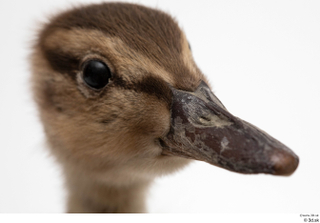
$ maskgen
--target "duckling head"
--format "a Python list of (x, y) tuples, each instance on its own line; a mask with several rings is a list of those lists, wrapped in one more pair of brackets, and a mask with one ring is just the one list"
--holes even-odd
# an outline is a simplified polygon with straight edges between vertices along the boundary
[(115, 183), (129, 182), (138, 179), (151, 179), (155, 176), (172, 172), (186, 165), (193, 159), (204, 161), (222, 168), (241, 173), (265, 173), (279, 175), (289, 175), (298, 167), (298, 158), (290, 149), (258, 128), (232, 115), (211, 91), (207, 79), (195, 64), (185, 35), (174, 20), (168, 15), (160, 11), (133, 4), (113, 3), (105, 3), (72, 9), (52, 18), (50, 22), (43, 27), (35, 44), (32, 59), (34, 93), (51, 150), (65, 167), (81, 168), (85, 171), (101, 176), (108, 175), (108, 181)]

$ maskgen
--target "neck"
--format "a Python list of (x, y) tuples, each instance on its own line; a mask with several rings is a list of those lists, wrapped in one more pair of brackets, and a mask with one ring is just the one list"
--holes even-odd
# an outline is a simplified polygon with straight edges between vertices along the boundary
[(144, 180), (122, 184), (117, 184), (105, 182), (90, 174), (80, 171), (76, 168), (65, 168), (66, 185), (68, 192), (68, 198), (67, 211), (73, 213), (119, 213), (146, 212), (145, 203), (145, 196), (151, 181)]

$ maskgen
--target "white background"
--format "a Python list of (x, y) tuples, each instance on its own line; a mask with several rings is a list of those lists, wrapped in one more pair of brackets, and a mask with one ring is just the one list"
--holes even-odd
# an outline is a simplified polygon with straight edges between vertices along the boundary
[[(216, 94), (228, 109), (235, 115), (260, 127), (295, 151), (300, 156), (300, 164), (296, 172), (290, 177), (279, 177), (267, 175), (243, 175), (230, 172), (202, 162), (195, 162), (184, 170), (172, 175), (157, 179), (150, 192), (148, 202), (149, 212), (246, 213), (320, 213), (320, 183), (320, 150), (319, 146), (320, 108), (320, 1), (211, 1), (207, 0), (187, 1), (140, 0), (139, 3), (161, 9), (175, 16), (188, 37), (196, 61), (201, 70), (208, 76)], [(28, 52), (38, 22), (44, 21), (47, 15), (82, 2), (100, 2), (98, 1), (28, 0), (12, 1), (0, 1), (0, 45), (1, 77), (0, 90), (0, 212), (63, 212), (65, 196), (60, 170), (44, 147), (44, 136), (29, 89)]]

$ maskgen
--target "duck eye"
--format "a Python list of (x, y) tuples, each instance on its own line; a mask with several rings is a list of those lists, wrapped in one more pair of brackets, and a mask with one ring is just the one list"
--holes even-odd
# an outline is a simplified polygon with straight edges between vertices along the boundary
[(189, 42), (188, 41), (188, 45), (191, 52), (191, 46)]
[(86, 83), (86, 84), (95, 89), (100, 89), (107, 85), (111, 76), (111, 72), (108, 66), (104, 63), (100, 61), (96, 60), (90, 60), (84, 64), (83, 71), (83, 79)]

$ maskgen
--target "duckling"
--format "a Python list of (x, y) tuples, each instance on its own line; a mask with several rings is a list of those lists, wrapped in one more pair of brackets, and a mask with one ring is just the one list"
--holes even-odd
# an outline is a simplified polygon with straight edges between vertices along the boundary
[(193, 160), (199, 160), (234, 172), (250, 174), (255, 173), (263, 173), (277, 175), (290, 175), (297, 168), (299, 160), (297, 155), (284, 145), (260, 129), (232, 115), (212, 92), (207, 79), (194, 62), (186, 36), (171, 16), (161, 11), (135, 4), (121, 3), (104, 3), (78, 7), (57, 15), (43, 26), (33, 47), (31, 59), (33, 91), (50, 150), (62, 167), (67, 191), (67, 212), (146, 212), (145, 200), (147, 191), (156, 176), (168, 174), (185, 167)]

